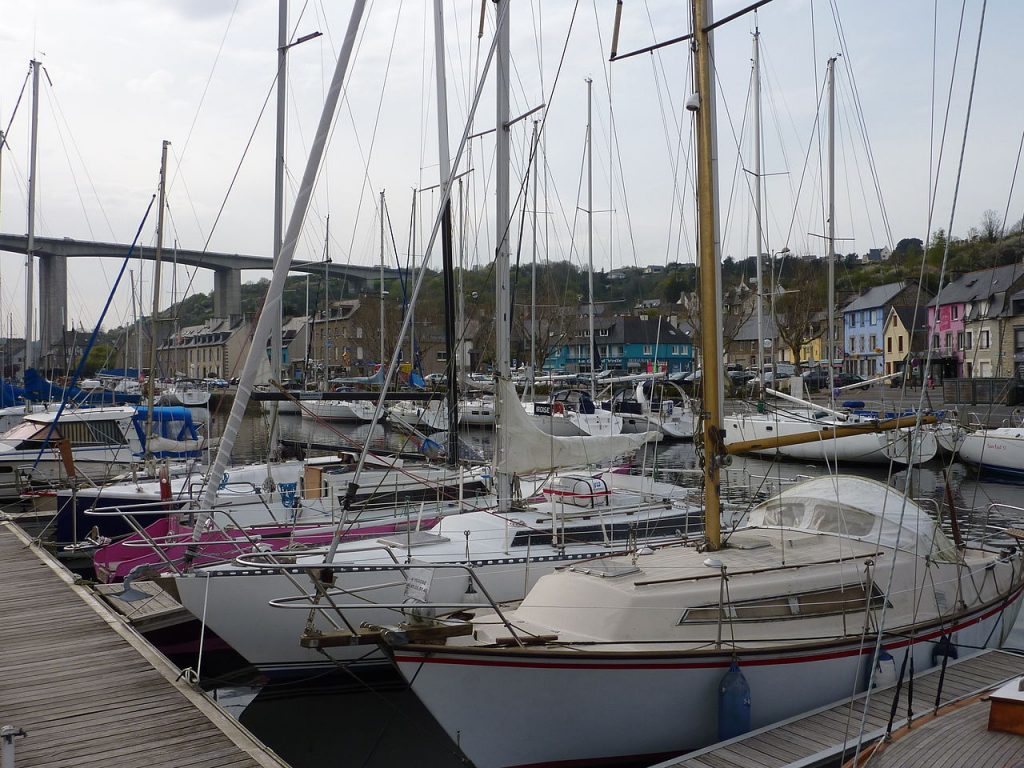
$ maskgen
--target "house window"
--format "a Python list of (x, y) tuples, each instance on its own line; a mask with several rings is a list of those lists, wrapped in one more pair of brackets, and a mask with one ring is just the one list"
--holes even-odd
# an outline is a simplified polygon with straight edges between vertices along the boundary
[(872, 334), (869, 340), (869, 351), (875, 352), (878, 348), (876, 335)]
[(887, 352), (892, 354), (893, 350), (892, 337), (890, 336), (888, 337), (887, 338)]
[(959, 305), (954, 304), (952, 307), (952, 319), (956, 321), (959, 317)]
[(602, 337), (608, 337), (610, 334), (610, 330), (611, 329), (605, 328), (599, 330), (599, 334), (598, 335)]
[(851, 336), (849, 338), (849, 342), (848, 349), (852, 352), (855, 348), (855, 337)]
[(653, 345), (644, 345), (643, 348), (643, 354), (646, 355), (652, 355), (653, 353)]
[(1020, 354), (1024, 354), (1024, 327), (1015, 327), (1014, 332), (1014, 351), (1015, 355)]
[(858, 340), (859, 351), (862, 352), (865, 350), (865, 338), (861, 335)]
[(904, 338), (902, 335), (898, 337), (898, 352), (903, 354), (904, 350)]
[(973, 336), (973, 332), (967, 331), (965, 334), (965, 344), (964, 349), (968, 350), (972, 350)]
[(990, 348), (990, 330), (981, 330), (979, 338), (979, 348), (985, 350)]
[(446, 350), (439, 350), (436, 354), (436, 358), (438, 362), (447, 362), (448, 357)]
[(952, 333), (948, 331), (945, 335), (945, 347), (948, 353), (952, 349)]
[(933, 339), (932, 348), (938, 350), (940, 345), (940, 338), (938, 334), (934, 334)]

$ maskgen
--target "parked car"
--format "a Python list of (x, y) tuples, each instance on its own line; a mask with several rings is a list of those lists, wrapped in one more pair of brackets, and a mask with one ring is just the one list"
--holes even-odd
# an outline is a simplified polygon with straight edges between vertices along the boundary
[(224, 388), (228, 387), (228, 382), (222, 378), (212, 377), (208, 377), (204, 379), (204, 383), (211, 388)]
[(424, 380), (428, 387), (437, 387), (444, 386), (447, 382), (447, 377), (445, 373), (430, 373), (425, 376)]
[(829, 372), (825, 369), (817, 368), (804, 372), (802, 375), (805, 387), (809, 389), (827, 389), (829, 386)]

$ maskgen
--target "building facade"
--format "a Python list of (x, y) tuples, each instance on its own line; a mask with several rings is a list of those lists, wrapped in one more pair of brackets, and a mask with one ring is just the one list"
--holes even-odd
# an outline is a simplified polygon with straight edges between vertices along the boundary
[(249, 346), (252, 329), (252, 322), (237, 318), (212, 318), (203, 324), (182, 328), (168, 336), (157, 348), (158, 369), (168, 376), (196, 379), (211, 378), (229, 379), (239, 375)]
[[(847, 304), (843, 310), (843, 319), (846, 372), (867, 378), (882, 375), (885, 363), (883, 344), (884, 326), (890, 310), (893, 306), (913, 307), (918, 300), (918, 285), (913, 282), (895, 282), (867, 289)], [(931, 298), (931, 294), (922, 289), (921, 303)]]
[(1013, 299), (1024, 287), (1024, 265), (1012, 264), (964, 274), (949, 282), (928, 305), (928, 324), (932, 362), (931, 374), (935, 380), (954, 377), (974, 377), (1009, 376), (1013, 369), (1016, 315)]
[(923, 378), (922, 370), (927, 353), (928, 339), (927, 310), (923, 307), (890, 307), (883, 330), (884, 360), (884, 374), (888, 375), (907, 371), (911, 373), (915, 382), (921, 382)]
[[(694, 350), (691, 331), (677, 327), (661, 316), (641, 315), (637, 316), (617, 316), (595, 319), (594, 342), (597, 370), (607, 369), (622, 374), (662, 370), (671, 373), (693, 370)], [(546, 367), (571, 373), (590, 372), (590, 347), (589, 320), (574, 325), (564, 340), (547, 358)]]

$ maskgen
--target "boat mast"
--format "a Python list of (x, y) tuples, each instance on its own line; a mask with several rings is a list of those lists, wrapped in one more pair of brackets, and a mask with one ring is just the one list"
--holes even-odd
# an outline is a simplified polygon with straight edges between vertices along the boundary
[(714, 149), (714, 93), (711, 74), (711, 46), (712, 0), (692, 0), (695, 65), (694, 71), (696, 103), (692, 100), (686, 105), (697, 112), (697, 171), (699, 282), (701, 317), (701, 341), (703, 356), (703, 448), (706, 546), (710, 551), (720, 548), (720, 464), (723, 454), (721, 379), (721, 343), (720, 320), (717, 309), (720, 296), (720, 272), (717, 255), (715, 170)]
[(537, 332), (536, 317), (537, 298), (536, 291), (537, 269), (537, 215), (539, 140), (539, 120), (533, 120), (533, 168), (534, 182), (533, 187), (532, 246), (531, 281), (531, 361), (529, 375), (529, 382), (531, 399), (536, 398), (536, 373), (537, 367), (536, 336)]
[[(278, 66), (276, 84), (276, 130), (273, 229), (273, 243), (272, 247), (273, 265), (277, 265), (282, 245), (285, 156), (285, 143), (287, 82), (288, 14), (287, 0), (279, 0), (278, 53)], [(281, 377), (283, 355), (282, 344), (283, 304), (273, 312), (271, 335), (271, 361), (272, 381), (278, 381)], [(268, 458), (275, 450), (278, 442), (279, 428), (279, 401), (271, 401), (269, 414), (270, 428)], [(268, 477), (270, 472), (270, 464), (268, 460)]]
[(837, 58), (833, 57), (828, 60), (827, 67), (829, 123), (828, 140), (828, 217), (827, 246), (828, 256), (827, 335), (826, 351), (828, 358), (829, 392), (830, 398), (834, 399), (834, 374), (833, 370), (834, 348), (835, 263), (835, 234), (834, 230), (835, 212), (835, 171), (834, 144), (835, 114), (834, 91), (834, 66)]
[(753, 127), (754, 139), (753, 172), (755, 183), (754, 208), (755, 221), (756, 269), (757, 290), (756, 297), (757, 329), (757, 370), (760, 398), (764, 398), (764, 370), (763, 361), (764, 339), (763, 305), (762, 206), (761, 133), (761, 115), (759, 45), (759, 32), (756, 27), (753, 37)]
[(37, 177), (37, 148), (40, 62), (33, 59), (29, 62), (32, 70), (32, 101), (30, 143), (30, 157), (28, 193), (28, 210), (27, 257), (25, 343), (25, 357), (24, 370), (35, 367), (36, 361), (32, 343), (34, 330), (33, 324), (34, 312), (34, 247), (35, 225), (35, 208)]
[(447, 374), (448, 460), (453, 463), (458, 462), (458, 388), (456, 358), (456, 333), (454, 319), (455, 290), (453, 268), (453, 238), (450, 190), (444, 188), (449, 182), (451, 168), (448, 129), (448, 113), (444, 43), (444, 0), (434, 0), (435, 62), (440, 181), (443, 203), (441, 232), (442, 242), (442, 262), (445, 314), (446, 370)]
[[(261, 312), (240, 377), (236, 393), (214, 461), (209, 472), (201, 503), (203, 508), (210, 509), (215, 503), (218, 488), (228, 462), (249, 401), (261, 357), (265, 356), (266, 345), (272, 330), (272, 313), (278, 312), (289, 268), (308, 207), (347, 70), (366, 0), (355, 0), (349, 21), (306, 166), (300, 183), (293, 210), (283, 241), (280, 257), (275, 265), (264, 306), (265, 312)], [(198, 525), (194, 528), (197, 536), (202, 526)]]
[(329, 251), (329, 213), (326, 218), (325, 233), (324, 258), (325, 304), (323, 339), (323, 368), (322, 391), (329, 391), (328, 383), (329, 377), (329, 347), (331, 343), (329, 336), (331, 313), (329, 293), (329, 266), (331, 262)]
[(146, 430), (146, 443), (145, 452), (147, 459), (152, 457), (151, 443), (153, 436), (153, 422), (155, 399), (155, 387), (157, 336), (157, 324), (159, 309), (159, 303), (165, 203), (167, 153), (170, 142), (165, 139), (162, 143), (159, 192), (159, 204), (157, 226), (157, 238), (154, 258), (153, 293), (150, 339)]
[[(497, 0), (496, 120), (495, 125), (496, 147), (495, 153), (496, 199), (495, 207), (497, 242), (494, 267), (496, 296), (495, 311), (495, 373), (499, 381), (508, 381), (510, 377), (510, 326), (509, 262), (510, 258), (509, 229), (509, 169), (510, 165), (509, 124), (509, 69), (510, 63), (509, 0)], [(495, 399), (496, 429), (495, 463), (497, 467), (505, 466), (509, 450), (510, 436), (502, 425), (502, 410), (511, 407), (519, 407), (517, 403), (503, 402), (499, 396)], [(511, 510), (511, 476), (504, 472), (496, 472), (495, 480), (499, 514)]]
[(383, 365), (385, 353), (384, 328), (385, 324), (385, 308), (384, 304), (385, 300), (384, 278), (385, 260), (385, 227), (384, 223), (385, 203), (385, 191), (382, 189), (380, 193), (380, 256), (379, 279), (379, 290), (380, 296), (379, 319), (380, 352), (379, 359), (381, 365)]
[(588, 192), (587, 215), (588, 237), (588, 299), (589, 333), (590, 387), (591, 400), (596, 400), (596, 387), (594, 321), (593, 258), (593, 203), (592, 196), (593, 192), (592, 175), (592, 78), (586, 78), (588, 99), (587, 110), (587, 178)]

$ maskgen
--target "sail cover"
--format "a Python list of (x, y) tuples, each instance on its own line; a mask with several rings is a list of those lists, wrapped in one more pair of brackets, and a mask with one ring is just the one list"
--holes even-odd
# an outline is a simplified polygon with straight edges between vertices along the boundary
[(657, 432), (600, 436), (561, 437), (548, 435), (539, 429), (524, 409), (512, 383), (506, 380), (499, 380), (496, 388), (499, 401), (499, 440), (508, 437), (508, 449), (503, 463), (496, 467), (498, 471), (510, 474), (526, 474), (564, 467), (583, 466), (602, 462), (631, 453), (644, 443), (658, 437)]

